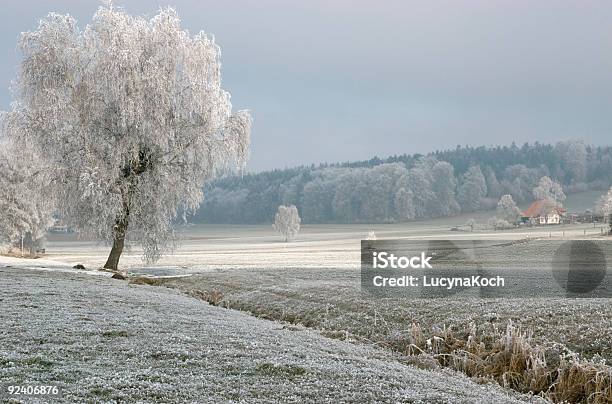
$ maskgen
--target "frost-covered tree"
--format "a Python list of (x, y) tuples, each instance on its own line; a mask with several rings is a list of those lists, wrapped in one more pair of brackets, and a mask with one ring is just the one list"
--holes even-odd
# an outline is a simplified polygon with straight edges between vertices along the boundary
[(522, 164), (517, 164), (506, 167), (504, 171), (504, 178), (501, 182), (503, 194), (511, 194), (514, 200), (518, 203), (530, 201), (534, 186), (536, 187), (540, 178), (548, 175), (548, 170), (542, 166), (535, 168), (529, 168)]
[(422, 159), (416, 163), (414, 167), (410, 169), (406, 179), (409, 186), (407, 189), (412, 195), (413, 204), (415, 217), (419, 218), (432, 216), (432, 207), (435, 203), (435, 194), (432, 189), (432, 182), (431, 161)]
[(413, 200), (413, 196), (410, 190), (404, 187), (400, 187), (396, 192), (394, 198), (394, 208), (396, 215), (397, 219), (401, 221), (406, 220), (413, 219), (415, 216), (415, 210)]
[(597, 200), (595, 208), (596, 212), (602, 215), (606, 218), (612, 213), (612, 186), (605, 195), (603, 195)]
[(497, 217), (512, 224), (517, 224), (521, 217), (521, 212), (514, 201), (511, 195), (507, 194), (501, 197), (497, 205)]
[(376, 166), (366, 171), (363, 179), (365, 182), (365, 191), (360, 194), (362, 198), (361, 209), (361, 215), (365, 221), (372, 222), (387, 222), (392, 221), (394, 204), (394, 190), (398, 181), (407, 171), (403, 164), (396, 163), (392, 164), (384, 164)]
[(446, 162), (441, 161), (435, 163), (432, 168), (432, 189), (435, 195), (435, 207), (434, 216), (447, 216), (456, 214), (460, 211), (460, 207), (455, 197), (457, 182), (454, 174), (454, 170), (452, 165)]
[(273, 228), (277, 231), (284, 237), (286, 242), (292, 241), (299, 232), (301, 220), (299, 216), (297, 208), (293, 205), (289, 206), (280, 205), (278, 208), (273, 225)]
[(548, 176), (541, 177), (537, 186), (533, 190), (533, 195), (536, 200), (548, 200), (554, 202), (555, 205), (561, 206), (566, 197), (560, 184), (554, 181)]
[(478, 210), (480, 207), (480, 200), (485, 197), (487, 193), (486, 181), (479, 166), (471, 166), (463, 176), (458, 192), (458, 201), (460, 204), (463, 211), (468, 212), (472, 212)]
[(497, 198), (501, 196), (502, 190), (502, 186), (498, 180), (495, 173), (491, 167), (487, 166), (484, 171), (485, 178), (487, 187), (487, 196), (493, 198)]
[(37, 157), (32, 151), (26, 148), (18, 149), (3, 141), (0, 145), (0, 244), (6, 244), (12, 246), (21, 245), (24, 239), (29, 239), (31, 246), (39, 244), (44, 237), (46, 229), (51, 225), (53, 204), (49, 196), (49, 185), (48, 178)]
[(202, 200), (204, 183), (231, 168), (243, 166), (248, 154), (251, 119), (247, 111), (232, 113), (229, 93), (221, 89), (220, 50), (212, 38), (201, 32), (193, 36), (181, 28), (179, 18), (173, 9), (164, 9), (151, 19), (130, 16), (120, 9), (109, 6), (99, 8), (90, 24), (80, 30), (72, 16), (51, 13), (41, 21), (37, 30), (21, 34), (20, 45), (23, 57), (16, 85), (16, 103), (4, 120), (19, 142), (31, 144), (52, 169), (55, 180), (53, 189), (58, 202), (58, 211), (68, 224), (86, 234), (112, 243), (112, 249), (104, 268), (117, 269), (126, 239), (141, 243), (146, 261), (156, 261), (173, 243), (173, 222), (176, 217), (195, 210)]
[(367, 190), (365, 184), (365, 169), (355, 169), (357, 170), (343, 171), (337, 173), (334, 197), (332, 201), (333, 214), (340, 220), (348, 223), (360, 221), (360, 215), (363, 195), (367, 195)]
[(333, 180), (321, 177), (318, 177), (304, 185), (303, 191), (302, 212), (305, 221), (312, 223), (320, 223), (332, 220), (332, 202), (335, 190)]
[(588, 154), (586, 146), (583, 141), (577, 140), (566, 141), (558, 142), (555, 146), (555, 153), (560, 159), (567, 175), (566, 181), (574, 183), (584, 181), (586, 176), (587, 168), (587, 160)]

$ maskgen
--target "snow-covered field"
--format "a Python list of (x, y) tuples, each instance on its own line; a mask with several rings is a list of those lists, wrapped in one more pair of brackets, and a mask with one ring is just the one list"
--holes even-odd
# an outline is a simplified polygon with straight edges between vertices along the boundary
[(400, 364), (389, 352), (366, 345), (358, 345), (326, 338), (310, 330), (258, 319), (241, 312), (215, 307), (167, 288), (133, 285), (103, 277), (63, 271), (43, 271), (1, 266), (0, 271), (0, 366), (0, 378), (3, 388), (8, 384), (60, 385), (63, 389), (62, 400), (66, 402), (104, 401), (219, 402), (305, 402), (424, 402), (507, 403), (527, 400), (491, 384), (479, 384), (459, 374), (448, 371), (428, 371)]
[[(479, 212), (452, 217), (398, 224), (338, 224), (304, 225), (293, 243), (284, 243), (281, 236), (269, 225), (196, 225), (179, 227), (180, 247), (172, 254), (166, 256), (155, 266), (193, 271), (204, 271), (233, 268), (284, 268), (358, 268), (360, 241), (373, 231), (378, 238), (441, 239), (519, 239), (527, 237), (550, 237), (555, 239), (588, 237), (599, 237), (603, 226), (590, 224), (535, 227), (506, 231), (483, 231), (469, 232), (466, 224), (471, 218), (481, 225), (485, 223), (495, 212)], [(73, 235), (51, 234), (49, 238), (46, 259), (75, 264), (80, 263), (89, 268), (96, 268), (103, 265), (111, 247), (88, 241), (78, 239)], [(569, 195), (566, 204), (568, 210), (578, 212), (590, 208), (599, 194), (596, 190)], [(131, 268), (143, 268), (141, 249), (133, 248), (121, 257), (121, 266)], [(455, 226), (462, 231), (450, 231)]]
[[(587, 238), (600, 237), (602, 226), (590, 224), (547, 226), (503, 231), (468, 231), (468, 226), (463, 226), (467, 219), (478, 215), (463, 216), (400, 224), (348, 225), (304, 225), (296, 240), (290, 243), (284, 243), (281, 237), (269, 225), (197, 225), (180, 227), (179, 233), (182, 240), (178, 249), (162, 258), (155, 266), (168, 267), (182, 267), (191, 271), (210, 270), (233, 268), (359, 268), (360, 241), (373, 231), (379, 239), (514, 239), (548, 237), (554, 239)], [(49, 237), (46, 259), (85, 265), (88, 269), (103, 266), (110, 249), (108, 246), (77, 239), (75, 235), (54, 235)], [(121, 259), (121, 266), (131, 268), (140, 268), (144, 266), (141, 258), (142, 254), (138, 247), (124, 253)], [(490, 214), (481, 214), (483, 223)], [(454, 227), (459, 227), (461, 231), (450, 231)]]
[[(122, 257), (122, 263), (136, 273), (147, 273), (155, 275), (176, 275), (191, 274), (195, 276), (171, 282), (176, 286), (187, 289), (219, 290), (238, 307), (260, 313), (283, 311), (283, 316), (300, 318), (307, 312), (316, 317), (326, 313), (323, 321), (317, 321), (318, 327), (344, 329), (360, 325), (366, 332), (370, 329), (380, 331), (380, 326), (374, 327), (374, 317), (386, 319), (388, 328), (385, 332), (392, 332), (416, 321), (427, 327), (464, 326), (472, 322), (490, 322), (494, 319), (501, 324), (509, 320), (534, 331), (534, 337), (541, 342), (560, 342), (589, 357), (600, 353), (612, 364), (612, 305), (608, 299), (569, 299), (475, 300), (458, 305), (444, 300), (377, 299), (372, 303), (362, 295), (360, 284), (360, 240), (373, 230), (379, 239), (389, 238), (494, 239), (550, 238), (556, 240), (575, 238), (600, 239), (600, 227), (589, 224), (550, 226), (506, 231), (450, 231), (451, 227), (465, 223), (465, 217), (392, 225), (306, 225), (294, 243), (283, 243), (270, 226), (231, 226), (205, 225), (185, 227), (182, 247), (155, 266), (146, 268), (136, 250)], [(73, 264), (82, 263), (89, 269), (102, 266), (109, 248), (85, 242), (73, 242), (70, 236), (52, 236), (45, 259)]]
[[(444, 300), (372, 299), (362, 294), (359, 281), (359, 243), (373, 230), (378, 238), (447, 239), (600, 238), (601, 228), (591, 224), (542, 227), (501, 232), (452, 230), (474, 215), (403, 224), (375, 225), (305, 225), (294, 243), (284, 243), (270, 226), (233, 226), (203, 225), (182, 227), (182, 246), (153, 267), (142, 263), (138, 249), (126, 252), (120, 263), (132, 273), (192, 276), (163, 281), (165, 285), (177, 290), (131, 285), (92, 274), (105, 262), (109, 247), (66, 235), (50, 235), (45, 258), (34, 260), (0, 257), (2, 321), (9, 321), (13, 331), (0, 334), (2, 346), (1, 372), (15, 382), (36, 381), (27, 377), (56, 377), (71, 387), (69, 398), (82, 401), (100, 393), (105, 399), (169, 400), (173, 397), (192, 400), (204, 394), (219, 400), (337, 400), (507, 402), (496, 387), (479, 385), (441, 369), (425, 372), (400, 364), (392, 351), (371, 348), (404, 334), (413, 322), (420, 324), (426, 334), (449, 326), (461, 333), (472, 323), (503, 328), (508, 322), (533, 331), (533, 342), (546, 346), (561, 344), (589, 359), (595, 355), (612, 362), (612, 306), (608, 299)], [(194, 291), (221, 291), (225, 305), (243, 312), (216, 308), (179, 293)], [(76, 273), (70, 266), (83, 263), (90, 272)], [(475, 220), (484, 222), (490, 214), (481, 214)]]

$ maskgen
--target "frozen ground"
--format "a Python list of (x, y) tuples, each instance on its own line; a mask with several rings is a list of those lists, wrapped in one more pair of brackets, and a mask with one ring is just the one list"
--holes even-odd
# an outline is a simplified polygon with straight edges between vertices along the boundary
[[(403, 330), (414, 321), (422, 324), (426, 330), (448, 326), (464, 329), (472, 322), (496, 324), (501, 327), (510, 320), (524, 328), (532, 329), (538, 343), (560, 343), (588, 358), (598, 354), (603, 356), (608, 364), (612, 364), (612, 306), (609, 299), (544, 299), (455, 301), (412, 299), (368, 299), (360, 292), (360, 241), (373, 229), (379, 238), (454, 239), (468, 238), (498, 239), (547, 238), (554, 240), (581, 238), (600, 239), (601, 227), (585, 224), (537, 227), (505, 231), (450, 231), (451, 227), (465, 223), (467, 216), (401, 224), (385, 225), (307, 225), (294, 243), (283, 243), (270, 226), (233, 226), (205, 225), (184, 227), (184, 244), (174, 255), (166, 256), (154, 269), (144, 266), (137, 251), (127, 252), (120, 263), (134, 272), (143, 272), (157, 275), (172, 274), (191, 274), (195, 276), (172, 282), (173, 286), (186, 289), (221, 290), (229, 305), (266, 317), (308, 322), (318, 328), (337, 330), (352, 330), (365, 337), (375, 339), (373, 333), (388, 335)], [(84, 264), (89, 268), (96, 268), (104, 263), (109, 248), (84, 241), (75, 241), (73, 236), (52, 235), (45, 260)], [(491, 213), (487, 213), (477, 220), (484, 220)]]
[[(22, 272), (0, 267), (2, 316), (10, 318), (20, 332), (0, 331), (2, 356), (15, 349), (21, 336), (26, 342), (17, 362), (0, 356), (0, 374), (19, 378), (28, 375), (61, 375), (70, 384), (82, 387), (81, 392), (75, 390), (73, 398), (82, 401), (97, 393), (109, 400), (130, 397), (147, 401), (184, 393), (185, 401), (203, 392), (218, 400), (280, 398), (297, 401), (312, 398), (318, 388), (332, 401), (355, 399), (393, 401), (409, 400), (446, 401), (455, 396), (466, 402), (498, 400), (499, 389), (488, 386), (492, 399), (485, 399), (480, 386), (454, 374), (425, 372), (399, 364), (392, 353), (324, 338), (312, 331), (296, 331), (237, 312), (215, 308), (167, 289), (131, 286), (99, 276), (86, 278), (68, 269), (78, 262), (93, 270), (103, 264), (110, 248), (68, 235), (51, 235), (44, 260), (1, 259), (5, 264), (19, 267)], [(536, 343), (546, 345), (560, 343), (590, 359), (595, 353), (612, 362), (612, 306), (607, 299), (568, 299), (478, 300), (370, 299), (362, 295), (359, 283), (359, 242), (372, 230), (380, 238), (447, 239), (600, 238), (601, 228), (590, 224), (519, 229), (505, 232), (449, 230), (462, 225), (472, 216), (483, 223), (492, 213), (481, 214), (393, 225), (305, 225), (295, 243), (284, 244), (270, 226), (184, 226), (182, 247), (151, 268), (142, 263), (138, 249), (125, 252), (120, 265), (134, 273), (161, 275), (193, 274), (189, 277), (165, 281), (165, 285), (184, 290), (220, 291), (224, 295), (223, 304), (264, 318), (305, 325), (331, 338), (356, 340), (374, 345), (405, 334), (414, 321), (426, 332), (448, 326), (462, 332), (473, 322), (503, 328), (507, 321), (533, 330)], [(49, 364), (38, 357), (38, 351), (50, 355)], [(451, 391), (441, 380), (460, 387)], [(64, 315), (72, 322), (60, 321)], [(59, 358), (67, 354), (66, 364)], [(45, 332), (52, 333), (48, 343)], [(240, 397), (227, 391), (239, 391)]]
[(0, 361), (0, 379), (3, 384), (59, 384), (64, 386), (63, 401), (154, 401), (175, 402), (230, 401), (295, 401), (341, 402), (352, 401), (408, 402), (516, 402), (527, 399), (509, 393), (494, 385), (479, 384), (456, 373), (423, 370), (401, 364), (388, 352), (376, 348), (329, 339), (307, 329), (285, 326), (276, 322), (261, 320), (240, 312), (216, 307), (166, 288), (130, 285), (104, 277), (60, 271), (61, 265), (50, 271), (31, 270), (3, 258), (0, 264)]
[[(285, 244), (269, 225), (204, 225), (186, 226), (179, 229), (182, 237), (181, 246), (172, 254), (167, 255), (156, 265), (160, 267), (183, 267), (192, 271), (202, 271), (234, 268), (238, 269), (253, 268), (347, 268), (358, 269), (360, 256), (360, 240), (365, 239), (370, 231), (374, 231), (378, 239), (502, 239), (545, 238), (560, 239), (601, 237), (601, 227), (590, 224), (546, 226), (505, 231), (467, 231), (465, 226), (461, 231), (450, 231), (451, 227), (465, 223), (465, 217), (399, 224), (367, 225), (305, 225), (294, 242)], [(89, 268), (101, 267), (106, 260), (110, 247), (79, 239), (74, 234), (64, 235), (53, 234), (49, 236), (46, 259), (75, 264), (80, 263)], [(136, 248), (124, 252), (120, 263), (124, 268), (142, 268), (141, 251)]]
[[(205, 225), (183, 226), (178, 229), (182, 239), (179, 249), (164, 257), (156, 266), (187, 269), (191, 272), (234, 268), (238, 269), (253, 268), (293, 268), (302, 270), (306, 268), (359, 268), (360, 240), (365, 238), (373, 230), (378, 238), (441, 239), (519, 239), (527, 237), (547, 237), (555, 239), (584, 237), (588, 238), (597, 237), (601, 234), (601, 225), (588, 224), (549, 226), (517, 229), (508, 231), (480, 231), (470, 232), (465, 224), (471, 219), (482, 225), (496, 212), (490, 211), (467, 214), (451, 217), (397, 224), (338, 224), (304, 225), (295, 242), (286, 244), (270, 225)], [(51, 234), (49, 238), (46, 258), (57, 261), (83, 264), (88, 268), (97, 268), (104, 264), (111, 247), (79, 239), (74, 235)], [(565, 204), (569, 211), (580, 212), (592, 207), (599, 196), (598, 190), (569, 195)], [(121, 259), (122, 267), (142, 269), (141, 250), (135, 248), (125, 252)], [(455, 226), (461, 231), (450, 231)]]

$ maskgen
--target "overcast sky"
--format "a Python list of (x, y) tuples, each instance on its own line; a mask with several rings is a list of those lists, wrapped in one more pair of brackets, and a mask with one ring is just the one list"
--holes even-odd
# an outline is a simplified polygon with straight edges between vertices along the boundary
[[(248, 168), (253, 171), (322, 162), (336, 162), (405, 153), (425, 152), (462, 145), (490, 145), (579, 138), (594, 144), (612, 144), (612, 2), (580, 0), (436, 1), (383, 1), (187, 0), (126, 0), (113, 2), (134, 14), (154, 15), (160, 6), (174, 6), (191, 32), (203, 31), (214, 34), (223, 51), (223, 80), (236, 109), (251, 108), (254, 118), (251, 159)], [(20, 56), (15, 45), (20, 32), (35, 29), (39, 19), (51, 11), (73, 14), (83, 27), (101, 3), (97, 1), (58, 0), (48, 1), (3, 1), (0, 17), (0, 109), (10, 108), (10, 82), (15, 75)]]

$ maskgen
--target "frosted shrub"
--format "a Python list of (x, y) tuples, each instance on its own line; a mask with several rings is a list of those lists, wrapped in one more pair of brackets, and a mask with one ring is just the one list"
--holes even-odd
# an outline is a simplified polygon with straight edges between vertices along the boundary
[(301, 220), (299, 216), (297, 208), (293, 205), (289, 206), (280, 205), (276, 214), (273, 228), (277, 231), (284, 237), (286, 242), (292, 241), (299, 232)]
[(489, 218), (488, 225), (489, 227), (495, 230), (502, 230), (513, 229), (514, 227), (515, 226), (506, 220), (495, 217), (494, 217), (490, 219)]

